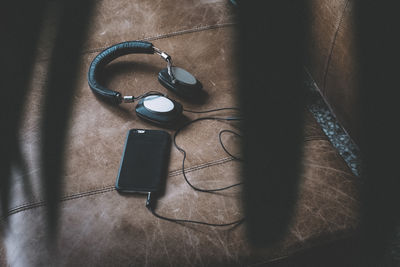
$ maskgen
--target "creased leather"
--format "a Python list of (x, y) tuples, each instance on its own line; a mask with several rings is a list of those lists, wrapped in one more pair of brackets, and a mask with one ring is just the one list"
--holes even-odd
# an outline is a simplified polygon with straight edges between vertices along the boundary
[(358, 83), (359, 67), (356, 61), (356, 40), (355, 23), (353, 20), (355, 16), (354, 1), (349, 0), (343, 14), (341, 24), (338, 30), (335, 44), (333, 48), (329, 66), (327, 70), (325, 83), (324, 96), (330, 105), (338, 120), (355, 142), (361, 146), (360, 139), (361, 129), (360, 120), (360, 98), (362, 90)]
[[(357, 225), (357, 208), (359, 204), (357, 200), (357, 182), (327, 140), (314, 140), (306, 143), (305, 149), (304, 170), (301, 181), (296, 213), (290, 231), (284, 240), (275, 246), (262, 249), (253, 249), (246, 237), (243, 225), (228, 231), (206, 227), (186, 226), (156, 219), (145, 208), (145, 196), (136, 195), (124, 196), (113, 190), (78, 198), (66, 200), (61, 203), (60, 234), (58, 241), (59, 252), (53, 256), (42, 247), (46, 231), (44, 220), (45, 209), (41, 207), (20, 212), (11, 216), (11, 228), (14, 233), (23, 233), (27, 236), (11, 237), (6, 239), (6, 244), (9, 249), (13, 249), (15, 257), (11, 257), (11, 262), (20, 262), (25, 259), (40, 264), (56, 261), (57, 266), (119, 266), (136, 265), (159, 266), (159, 264), (209, 266), (221, 265), (240, 266), (259, 263), (306, 248), (314, 246), (321, 242), (328, 242), (350, 233)], [(178, 218), (219, 221), (233, 220), (243, 215), (240, 200), (240, 187), (221, 194), (204, 194), (193, 192), (184, 181), (182, 175), (168, 176), (165, 193), (158, 199), (157, 213)], [(188, 175), (188, 179), (200, 186), (223, 186), (240, 180), (240, 164), (234, 161), (229, 161), (224, 163), (192, 171)]]
[[(94, 97), (88, 85), (87, 71), (99, 48), (123, 41), (133, 40), (184, 29), (193, 30), (153, 41), (155, 45), (168, 51), (173, 56), (175, 65), (185, 68), (200, 80), (208, 96), (202, 104), (190, 103), (174, 95), (169, 95), (183, 104), (186, 109), (197, 110), (237, 106), (234, 47), (235, 26), (211, 27), (198, 30), (200, 26), (232, 22), (234, 17), (227, 1), (143, 1), (103, 0), (98, 8), (87, 44), (87, 50), (82, 55), (65, 149), (65, 169), (63, 175), (63, 194), (60, 200), (60, 228), (55, 251), (48, 251), (44, 244), (46, 237), (45, 209), (40, 184), (40, 138), (41, 106), (47, 74), (47, 58), (42, 55), (35, 67), (20, 132), (20, 143), (25, 162), (23, 169), (16, 169), (13, 173), (12, 195), (9, 220), (10, 226), (1, 238), (6, 250), (0, 250), (1, 264), (6, 256), (9, 266), (131, 266), (240, 266), (259, 264), (340, 238), (357, 228), (358, 210), (358, 182), (329, 142), (309, 112), (305, 112), (303, 170), (296, 210), (287, 236), (276, 246), (256, 250), (247, 240), (244, 225), (228, 230), (183, 225), (158, 220), (145, 209), (145, 196), (136, 195), (126, 196), (120, 195), (113, 189), (127, 130), (134, 128), (161, 129), (142, 120), (134, 114), (132, 105), (112, 106)], [(219, 145), (218, 134), (223, 128), (240, 132), (241, 124), (216, 121), (203, 121), (186, 128), (177, 138), (176, 142), (188, 152), (185, 166), (188, 179), (196, 185), (207, 187), (221, 186), (240, 181), (240, 163), (230, 159)], [(164, 215), (209, 221), (224, 222), (240, 218), (243, 214), (239, 187), (220, 194), (202, 194), (192, 191), (183, 179), (181, 171), (182, 153), (172, 148), (165, 191), (158, 201), (157, 212)], [(136, 54), (115, 59), (105, 67), (104, 86), (115, 89), (125, 95), (140, 94), (153, 90), (167, 92), (157, 81), (157, 72), (166, 66), (158, 57)], [(240, 139), (232, 135), (223, 135), (224, 144), (232, 153), (240, 155)], [(203, 115), (185, 113), (187, 119), (194, 119)], [(219, 116), (231, 116), (233, 113), (223, 111)], [(39, 55), (44, 51), (45, 45), (39, 49)], [(180, 6), (176, 10), (170, 6)], [(170, 134), (175, 129), (167, 129)]]
[(309, 1), (310, 10), (309, 23), (309, 37), (307, 45), (308, 50), (307, 53), (307, 66), (311, 73), (319, 88), (323, 92), (324, 90), (324, 81), (325, 73), (328, 67), (330, 54), (335, 41), (335, 36), (337, 33), (346, 4), (346, 0), (325, 0), (321, 1), (317, 0)]
[(360, 89), (357, 82), (358, 78), (358, 70), (356, 62), (355, 39), (355, 29), (354, 20), (355, 14), (353, 8), (354, 4), (354, 0), (336, 0), (324, 1), (314, 0), (310, 2), (311, 12), (309, 24), (310, 32), (307, 55), (307, 67), (310, 71), (325, 99), (329, 104), (338, 120), (357, 144), (360, 145), (360, 128), (359, 99)]

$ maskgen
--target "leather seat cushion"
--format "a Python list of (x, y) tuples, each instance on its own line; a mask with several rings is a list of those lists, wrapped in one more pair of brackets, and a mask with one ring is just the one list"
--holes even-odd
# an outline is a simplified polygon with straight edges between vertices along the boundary
[[(171, 97), (181, 102), (186, 109), (203, 110), (221, 107), (237, 106), (234, 52), (234, 17), (228, 1), (205, 1), (193, 3), (176, 0), (173, 6), (181, 6), (175, 11), (170, 8), (171, 1), (162, 1), (158, 3), (106, 0), (98, 4), (88, 40), (82, 53), (68, 135), (65, 147), (65, 170), (63, 174), (63, 193), (60, 199), (59, 233), (56, 250), (49, 251), (44, 245), (46, 236), (45, 205), (40, 187), (39, 147), (40, 143), (40, 104), (43, 100), (43, 88), (46, 78), (48, 58), (44, 52), (49, 43), (43, 41), (34, 72), (20, 138), (27, 169), (14, 172), (11, 205), (8, 215), (9, 224), (3, 240), (6, 253), (0, 248), (0, 256), (5, 257), (11, 266), (46, 265), (53, 263), (65, 266), (190, 265), (205, 265), (226, 264), (230, 266), (262, 263), (348, 235), (357, 227), (358, 207), (357, 180), (331, 145), (309, 112), (305, 111), (303, 170), (295, 214), (286, 237), (276, 246), (265, 248), (254, 248), (245, 236), (245, 223), (229, 230), (195, 225), (185, 225), (159, 220), (145, 209), (145, 195), (119, 195), (114, 186), (126, 133), (131, 128), (160, 129), (136, 117), (133, 104), (124, 104), (119, 107), (111, 106), (95, 97), (87, 85), (87, 72), (90, 62), (101, 49), (115, 43), (126, 40), (149, 39), (158, 47), (166, 51), (172, 56), (174, 64), (190, 71), (201, 81), (208, 96), (204, 104), (191, 104), (169, 93)], [(240, 131), (240, 123), (202, 121), (187, 128), (177, 137), (177, 143), (188, 152), (185, 168), (188, 177), (194, 184), (207, 188), (231, 184), (240, 180), (240, 163), (229, 157), (219, 145), (218, 134), (221, 129)], [(223, 223), (242, 217), (240, 186), (220, 194), (206, 194), (195, 192), (185, 183), (181, 172), (182, 156), (178, 150), (172, 148), (165, 193), (158, 201), (157, 212), (172, 217)], [(158, 56), (136, 55), (123, 57), (111, 63), (106, 70), (105, 84), (123, 94), (138, 95), (151, 90), (166, 91), (157, 81), (157, 73), (166, 65)], [(224, 141), (230, 150), (239, 151), (240, 139), (226, 135)], [(187, 118), (193, 119), (202, 115), (186, 113)], [(26, 183), (31, 185), (31, 193), (24, 190)], [(167, 129), (171, 134), (175, 129)]]

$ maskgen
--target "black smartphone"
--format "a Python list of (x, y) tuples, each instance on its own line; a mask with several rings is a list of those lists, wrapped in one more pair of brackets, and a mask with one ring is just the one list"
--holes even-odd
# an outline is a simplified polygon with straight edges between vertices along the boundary
[(160, 190), (166, 175), (168, 165), (171, 146), (171, 138), (169, 133), (161, 130), (132, 129), (128, 131), (115, 187), (119, 192), (128, 193), (141, 193), (156, 192)]

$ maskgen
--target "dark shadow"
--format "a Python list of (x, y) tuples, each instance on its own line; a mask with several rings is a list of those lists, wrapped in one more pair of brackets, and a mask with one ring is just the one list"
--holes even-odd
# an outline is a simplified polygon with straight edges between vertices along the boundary
[(0, 179), (1, 211), (2, 216), (6, 216), (9, 206), (10, 178), (12, 165), (23, 165), (18, 137), (20, 122), (25, 102), (28, 85), (31, 77), (37, 44), (42, 22), (44, 9), (46, 1), (38, 1), (8, 1), (2, 4), (0, 15), (0, 33), (3, 39), (0, 43), (0, 48), (2, 52), (1, 75), (1, 85), (3, 102), (0, 106), (0, 123), (2, 126), (0, 142), (0, 151), (1, 155), (0, 166)]
[(54, 43), (54, 48), (50, 56), (48, 78), (45, 87), (45, 99), (43, 110), (41, 127), (42, 139), (41, 156), (42, 174), (43, 180), (42, 184), (45, 190), (45, 198), (47, 210), (50, 236), (56, 233), (58, 213), (59, 198), (62, 191), (62, 174), (65, 160), (63, 159), (65, 139), (69, 126), (69, 121), (75, 85), (77, 80), (77, 73), (78, 67), (81, 62), (79, 60), (82, 49), (82, 45), (85, 40), (91, 12), (93, 9), (94, 1), (59, 1), (60, 8), (58, 28)]
[(399, 235), (395, 232), (400, 230), (400, 196), (399, 192), (400, 186), (399, 158), (400, 144), (400, 130), (398, 126), (400, 110), (399, 99), (399, 83), (400, 41), (398, 37), (398, 30), (400, 23), (400, 18), (398, 14), (398, 3), (394, 1), (355, 1), (353, 9), (356, 15), (355, 17), (357, 54), (356, 62), (358, 62), (359, 74), (360, 97), (361, 131), (360, 148), (363, 154), (364, 167), (363, 174), (361, 231), (362, 259), (363, 266), (400, 266), (400, 258), (395, 256), (400, 254)]
[(238, 45), (236, 49), (239, 83), (239, 99), (243, 116), (243, 154), (244, 204), (248, 237), (256, 246), (268, 246), (281, 239), (286, 232), (292, 216), (297, 197), (298, 183), (301, 172), (301, 165), (303, 130), (303, 111), (305, 107), (305, 90), (303, 84), (303, 73), (306, 32), (307, 27), (306, 22), (308, 7), (306, 1), (240, 1), (237, 6), (237, 14), (238, 22), (237, 31)]

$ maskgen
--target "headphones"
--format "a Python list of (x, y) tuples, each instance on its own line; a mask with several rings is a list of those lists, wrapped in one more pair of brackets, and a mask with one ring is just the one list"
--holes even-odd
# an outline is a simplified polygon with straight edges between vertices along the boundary
[(157, 54), (167, 62), (167, 68), (161, 70), (158, 75), (158, 80), (163, 86), (177, 95), (189, 100), (194, 100), (202, 94), (202, 85), (192, 74), (181, 68), (173, 66), (171, 58), (168, 54), (153, 46), (153, 44), (145, 41), (128, 41), (113, 45), (99, 53), (93, 60), (89, 68), (88, 75), (88, 84), (92, 91), (103, 99), (114, 104), (118, 105), (122, 103), (131, 103), (138, 99), (139, 101), (135, 109), (137, 115), (141, 118), (163, 126), (167, 126), (172, 124), (178, 120), (182, 115), (183, 108), (181, 104), (176, 101), (169, 98), (162, 93), (151, 91), (138, 97), (130, 96), (124, 96), (119, 92), (111, 90), (102, 85), (98, 82), (98, 78), (104, 70), (105, 66), (115, 59), (122, 56), (130, 54)]

